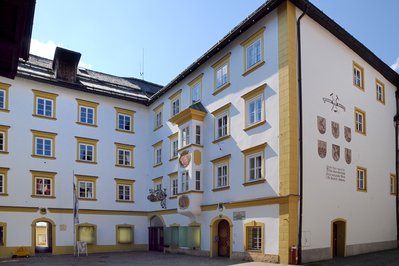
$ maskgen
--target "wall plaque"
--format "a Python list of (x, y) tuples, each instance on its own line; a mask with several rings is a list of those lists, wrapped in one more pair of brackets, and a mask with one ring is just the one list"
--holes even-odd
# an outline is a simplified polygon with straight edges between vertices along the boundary
[(320, 116), (317, 116), (317, 125), (318, 129), (321, 134), (325, 134), (326, 130), (326, 119)]
[(351, 153), (351, 149), (345, 148), (345, 160), (347, 164), (350, 164), (352, 159)]
[(339, 168), (332, 166), (326, 166), (326, 178), (330, 180), (337, 181), (345, 182), (346, 176), (345, 169), (343, 168)]
[(332, 156), (334, 160), (334, 161), (338, 161), (340, 158), (340, 146), (333, 144), (332, 145)]
[(344, 133), (345, 139), (347, 142), (351, 142), (351, 128), (345, 126), (344, 129)]
[(321, 158), (325, 158), (326, 157), (327, 149), (327, 143), (324, 141), (318, 140), (318, 153)]
[(246, 218), (246, 214), (245, 211), (239, 211), (237, 212), (233, 212), (233, 220), (244, 220)]
[(332, 121), (331, 120), (331, 124), (332, 134), (334, 137), (335, 138), (339, 138), (339, 123)]
[(185, 210), (183, 209), (187, 209), (189, 206), (190, 202), (189, 198), (185, 195), (181, 195), (183, 196), (180, 196), (179, 201), (178, 199), (179, 208)]

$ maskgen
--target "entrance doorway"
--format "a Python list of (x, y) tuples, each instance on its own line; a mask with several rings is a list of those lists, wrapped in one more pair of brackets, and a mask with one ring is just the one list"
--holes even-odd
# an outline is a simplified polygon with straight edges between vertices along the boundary
[(34, 229), (35, 253), (52, 253), (52, 226), (49, 222), (43, 221), (39, 221), (35, 223)]
[(335, 257), (341, 257), (345, 256), (346, 234), (346, 221), (342, 219), (338, 219), (340, 220), (334, 220), (332, 223), (332, 256)]
[(150, 219), (150, 227), (148, 228), (149, 232), (148, 231), (149, 239), (149, 250), (156, 251), (163, 251), (164, 245), (164, 232), (163, 234), (164, 225), (163, 221), (157, 216), (155, 216)]
[(211, 252), (210, 256), (213, 257), (217, 256), (226, 257), (230, 257), (232, 252), (232, 248), (231, 244), (232, 240), (232, 230), (233, 224), (231, 220), (226, 216), (220, 216), (214, 218), (211, 222)]

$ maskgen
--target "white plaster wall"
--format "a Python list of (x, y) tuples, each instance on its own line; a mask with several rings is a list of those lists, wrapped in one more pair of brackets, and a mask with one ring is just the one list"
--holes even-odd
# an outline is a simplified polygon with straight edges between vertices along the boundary
[[(347, 219), (347, 234), (346, 245), (387, 241), (396, 239), (395, 214), (395, 197), (390, 194), (390, 173), (395, 173), (395, 140), (393, 120), (395, 113), (395, 87), (380, 74), (350, 49), (306, 15), (301, 21), (302, 45), (303, 96), (304, 176), (303, 231), (305, 231), (303, 241), (304, 249), (326, 248), (331, 246), (331, 221), (337, 218)], [(354, 110), (355, 106), (366, 112), (367, 137), (355, 132), (354, 117)], [(357, 88), (352, 83), (353, 78), (352, 59), (364, 68), (365, 92)], [(367, 167), (367, 192), (356, 192), (356, 170), (357, 166)], [(327, 180), (326, 175), (326, 165), (345, 169), (345, 182)], [(331, 105), (322, 101), (323, 96), (329, 98), (330, 92), (339, 96), (339, 102), (346, 107), (346, 111), (340, 110), (335, 113), (331, 111)], [(382, 104), (376, 100), (375, 79), (384, 81), (386, 104)], [(327, 118), (327, 131), (325, 135), (320, 134), (317, 128), (317, 115)], [(332, 159), (331, 150), (331, 144), (341, 145), (341, 158), (337, 163)], [(319, 157), (317, 147), (319, 139), (327, 142), (327, 156), (323, 159)], [(331, 133), (331, 121), (339, 122), (340, 126), (340, 137), (336, 140)], [(352, 150), (352, 161), (350, 165), (346, 164), (343, 150), (346, 146)], [(352, 131), (352, 140), (349, 144), (345, 139), (343, 126), (349, 126)], [(301, 13), (298, 9), (297, 16)]]

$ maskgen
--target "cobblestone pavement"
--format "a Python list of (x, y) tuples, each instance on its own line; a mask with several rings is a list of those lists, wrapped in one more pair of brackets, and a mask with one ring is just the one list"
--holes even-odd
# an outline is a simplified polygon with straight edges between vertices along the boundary
[(390, 250), (360, 255), (347, 257), (340, 257), (325, 261), (317, 262), (306, 264), (306, 266), (399, 266), (399, 249), (393, 249), (395, 250)]
[(246, 263), (240, 260), (232, 260), (225, 258), (217, 258), (201, 257), (173, 254), (165, 254), (158, 252), (127, 252), (123, 253), (113, 253), (91, 254), (86, 257), (75, 257), (71, 255), (45, 256), (39, 256), (27, 258), (20, 258), (0, 260), (0, 266), (17, 265), (52, 266), (71, 265), (75, 266), (82, 265), (86, 266), (99, 265), (138, 265), (143, 266), (147, 265), (156, 266), (181, 266), (185, 265), (194, 266), (199, 266), (204, 265), (210, 266), (243, 265), (271, 265), (273, 264), (253, 263)]

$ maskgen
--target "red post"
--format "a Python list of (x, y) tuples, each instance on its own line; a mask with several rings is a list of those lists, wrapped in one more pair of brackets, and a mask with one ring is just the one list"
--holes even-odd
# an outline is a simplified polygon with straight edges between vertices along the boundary
[(291, 254), (290, 263), (293, 265), (297, 265), (297, 248), (294, 244), (291, 248)]

